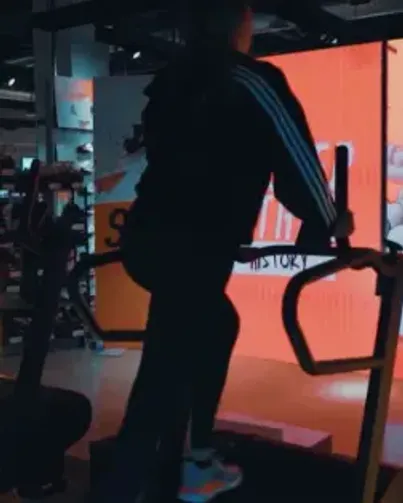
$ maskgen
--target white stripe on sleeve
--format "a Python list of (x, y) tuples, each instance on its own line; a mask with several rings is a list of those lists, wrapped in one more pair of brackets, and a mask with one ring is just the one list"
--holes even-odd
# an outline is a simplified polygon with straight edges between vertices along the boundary
[(327, 225), (330, 226), (335, 220), (337, 216), (336, 210), (328, 188), (327, 182), (324, 178), (317, 159), (304, 139), (286, 108), (274, 90), (261, 76), (254, 73), (245, 67), (239, 65), (234, 72), (234, 77), (236, 81), (246, 87), (256, 100), (264, 111), (269, 115), (274, 124), (277, 131), (294, 161), (310, 191)]

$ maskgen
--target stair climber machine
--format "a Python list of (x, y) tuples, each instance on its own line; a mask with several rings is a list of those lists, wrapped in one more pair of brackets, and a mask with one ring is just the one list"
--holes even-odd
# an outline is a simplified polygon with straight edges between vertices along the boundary
[[(313, 267), (298, 274), (291, 279), (284, 294), (282, 312), (285, 329), (300, 366), (308, 374), (317, 376), (368, 370), (369, 374), (369, 387), (365, 407), (357, 459), (353, 462), (278, 443), (261, 438), (252, 438), (226, 432), (216, 432), (216, 448), (228, 462), (236, 463), (243, 467), (245, 476), (243, 485), (235, 491), (221, 496), (220, 500), (229, 502), (290, 501), (372, 503), (396, 503), (403, 500), (403, 474), (389, 468), (381, 467), (383, 439), (383, 434), (386, 422), (403, 301), (403, 257), (399, 255), (397, 246), (387, 242), (388, 252), (381, 252), (368, 248), (351, 247), (348, 239), (337, 240), (335, 247), (317, 248), (306, 246), (273, 246), (247, 249), (240, 261), (245, 262), (259, 261), (264, 257), (285, 254), (311, 255), (329, 257), (329, 261)], [(350, 269), (359, 270), (371, 268), (377, 277), (375, 294), (380, 297), (380, 310), (375, 344), (373, 354), (367, 357), (317, 361), (313, 358), (298, 319), (298, 304), (300, 296), (305, 287), (326, 277)], [(115, 444), (115, 438), (105, 438), (91, 444), (91, 480), (93, 487), (97, 487), (99, 481), (103, 480), (111, 468)], [(348, 185), (348, 150), (340, 146), (336, 151), (336, 200), (340, 213), (348, 209), (347, 189)], [(177, 491), (167, 474), (150, 484), (142, 496), (141, 503), (168, 503), (176, 500)], [(95, 258), (96, 265), (119, 260), (119, 250)], [(177, 452), (177, 447), (161, 438), (160, 451), (164, 443)], [(170, 459), (170, 452), (159, 452), (162, 459)], [(117, 494), (122, 501), (123, 494)]]
[[(56, 316), (59, 308), (60, 292), (66, 282), (68, 258), (79, 237), (73, 229), (78, 217), (77, 207), (67, 205), (62, 215), (55, 219), (44, 210), (43, 204), (38, 205), (39, 161), (34, 161), (29, 176), (29, 181), (19, 214), (19, 227), (13, 238), (15, 247), (20, 249), (24, 263), (23, 268), (22, 289), (23, 301), (32, 300), (31, 321), (23, 342), (23, 351), (19, 372), (15, 379), (0, 379), (0, 442), (0, 494), (15, 491), (23, 498), (40, 499), (65, 489), (64, 462), (66, 450), (85, 435), (91, 423), (91, 404), (84, 395), (67, 390), (42, 386), (41, 379)], [(28, 273), (28, 263), (35, 269), (40, 266), (43, 272), (38, 281), (38, 274)]]

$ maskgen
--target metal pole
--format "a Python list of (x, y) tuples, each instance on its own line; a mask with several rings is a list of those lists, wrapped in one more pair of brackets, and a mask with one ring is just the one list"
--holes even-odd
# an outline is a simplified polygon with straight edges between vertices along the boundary
[[(373, 370), (370, 376), (357, 458), (358, 477), (357, 492), (357, 503), (373, 503), (376, 496), (376, 490), (382, 458), (384, 431), (387, 419), (390, 395), (393, 379), (394, 363), (398, 341), (402, 306), (403, 287), (401, 275), (403, 271), (400, 269), (400, 277), (392, 278), (378, 278), (378, 282), (382, 281), (382, 289), (381, 310), (375, 346), (375, 353), (385, 358), (385, 366), (379, 370)], [(381, 154), (382, 158), (381, 171), (381, 249), (383, 249), (386, 237), (386, 192), (387, 170), (387, 151), (388, 133), (387, 129), (388, 117), (388, 54), (387, 43), (383, 41), (381, 52)]]
[[(55, 129), (55, 112), (54, 108), (55, 104), (55, 56), (56, 52), (55, 47), (55, 34), (53, 30), (46, 34), (48, 49), (47, 53), (49, 60), (46, 66), (45, 84), (44, 109), (45, 128), (46, 164), (49, 166), (55, 163), (55, 159), (54, 131)], [(55, 210), (55, 201), (54, 194), (49, 190), (44, 196), (47, 203), (52, 209), (53, 213)], [(50, 12), (55, 9), (55, 0), (47, 0), (47, 11)]]
[(356, 487), (357, 492), (355, 502), (360, 503), (374, 503), (375, 499), (379, 472), (382, 461), (382, 451), (385, 425), (386, 425), (391, 390), (393, 379), (394, 364), (399, 336), (399, 331), (403, 300), (403, 264), (399, 264), (395, 278), (378, 278), (382, 283), (381, 287), (382, 292), (379, 323), (375, 343), (375, 356), (383, 358), (385, 363), (383, 369), (376, 369), (371, 372), (365, 406), (358, 453), (357, 458), (357, 472), (358, 477)]
[(387, 195), (386, 191), (387, 184), (388, 144), (389, 139), (388, 134), (388, 85), (389, 81), (388, 74), (388, 63), (389, 59), (388, 44), (385, 40), (382, 44), (381, 67), (381, 138), (381, 219), (381, 235), (380, 237), (381, 249), (384, 250), (384, 244), (387, 237), (386, 230), (387, 213), (386, 215)]

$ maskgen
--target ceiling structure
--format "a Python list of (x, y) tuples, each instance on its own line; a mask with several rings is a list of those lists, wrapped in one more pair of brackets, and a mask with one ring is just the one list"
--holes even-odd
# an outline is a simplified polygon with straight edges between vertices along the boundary
[[(173, 8), (175, 0), (139, 0), (135, 1), (121, 0), (92, 0), (72, 1), (71, 5), (57, 9), (53, 12), (32, 14), (32, 0), (0, 0), (0, 127), (20, 127), (35, 120), (35, 111), (33, 82), (34, 58), (32, 47), (32, 32), (34, 28), (55, 31), (85, 24), (95, 24), (98, 40), (111, 45), (111, 74), (128, 74), (148, 72), (163, 64), (178, 47), (178, 39), (174, 36), (177, 14)], [(403, 37), (403, 0), (255, 0), (256, 7), (254, 53), (260, 55), (293, 52), (332, 45), (345, 44)]]

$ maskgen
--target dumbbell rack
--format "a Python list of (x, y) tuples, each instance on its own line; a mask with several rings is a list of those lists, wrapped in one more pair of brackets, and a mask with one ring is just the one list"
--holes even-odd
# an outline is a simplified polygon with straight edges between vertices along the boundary
[[(32, 306), (23, 301), (19, 295), (22, 272), (19, 263), (19, 250), (14, 247), (13, 234), (10, 230), (10, 220), (6, 226), (4, 208), (19, 203), (25, 191), (27, 177), (25, 172), (9, 169), (0, 172), (0, 250), (4, 253), (8, 253), (15, 258), (15, 263), (9, 266), (8, 277), (0, 295), (0, 350), (6, 354), (20, 353), (22, 345), (22, 339), (29, 322), (32, 311)], [(58, 318), (56, 322), (52, 343), (54, 347), (75, 347), (83, 345), (85, 338), (81, 323), (72, 311), (70, 301), (62, 298)], [(46, 198), (49, 194), (56, 195), (60, 193), (70, 193), (73, 201), (76, 194), (85, 189), (83, 173), (78, 171), (68, 173), (52, 174), (41, 177), (39, 191), (40, 197)], [(89, 241), (87, 224), (84, 229), (85, 235), (85, 243)], [(73, 260), (77, 259), (77, 253), (73, 253)], [(84, 286), (85, 290), (90, 285), (89, 281)], [(88, 212), (90, 208), (84, 207), (84, 211)], [(85, 251), (89, 244), (85, 244)], [(84, 204), (87, 198), (83, 198)]]

